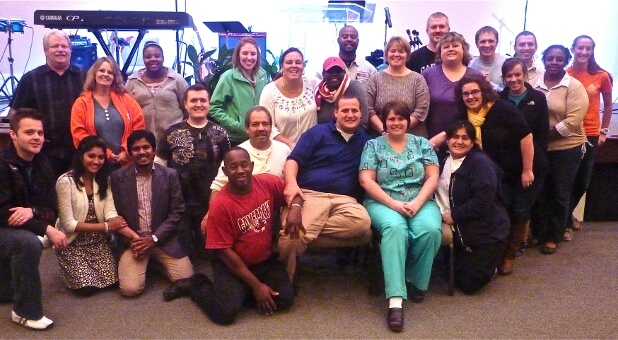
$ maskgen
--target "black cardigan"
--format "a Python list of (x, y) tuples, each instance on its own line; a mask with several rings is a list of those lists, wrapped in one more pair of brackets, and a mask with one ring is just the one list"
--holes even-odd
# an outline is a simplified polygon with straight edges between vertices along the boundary
[[(501, 189), (500, 170), (494, 162), (481, 150), (474, 148), (468, 154), (459, 168), (451, 176), (449, 188), (449, 199), (452, 218), (458, 228), (461, 238), (466, 246), (475, 246), (505, 240), (508, 235), (510, 224), (508, 214), (505, 207)], [(441, 168), (445, 167), (443, 162)]]

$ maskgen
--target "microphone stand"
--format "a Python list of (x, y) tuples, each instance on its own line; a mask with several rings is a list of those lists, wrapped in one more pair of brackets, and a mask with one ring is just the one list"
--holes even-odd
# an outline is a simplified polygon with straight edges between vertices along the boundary
[[(17, 78), (14, 75), (14, 65), (13, 67), (14, 59), (12, 53), (12, 29), (9, 24), (8, 33), (8, 45), (9, 55), (8, 59), (9, 63), (10, 77), (6, 78), (4, 82), (0, 88), (0, 92), (4, 94), (7, 99), (11, 99), (14, 93), (16, 86), (19, 82)], [(7, 86), (10, 81), (10, 94), (9, 94)]]

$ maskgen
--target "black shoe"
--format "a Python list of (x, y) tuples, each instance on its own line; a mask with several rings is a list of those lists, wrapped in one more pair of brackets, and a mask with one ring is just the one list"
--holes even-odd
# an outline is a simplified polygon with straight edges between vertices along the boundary
[(410, 282), (406, 282), (407, 293), (408, 297), (409, 300), (415, 303), (419, 303), (423, 302), (425, 298), (424, 291), (421, 290), (416, 287)]
[(183, 278), (185, 279), (180, 279), (172, 283), (163, 293), (163, 297), (164, 301), (168, 302), (181, 297), (191, 295), (191, 278)]
[(403, 308), (389, 308), (387, 316), (387, 323), (388, 327), (391, 331), (395, 331), (398, 332), (403, 330), (404, 324)]

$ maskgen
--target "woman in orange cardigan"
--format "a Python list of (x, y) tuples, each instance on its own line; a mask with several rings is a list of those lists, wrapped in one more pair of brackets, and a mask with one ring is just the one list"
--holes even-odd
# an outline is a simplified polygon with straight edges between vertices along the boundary
[(122, 166), (130, 163), (126, 142), (128, 137), (133, 131), (145, 128), (144, 116), (138, 103), (125, 89), (121, 72), (115, 61), (110, 57), (106, 56), (98, 59), (88, 71), (82, 95), (77, 99), (72, 108), (71, 117), (71, 131), (74, 144), (76, 148), (84, 137), (91, 135), (96, 135), (102, 138), (108, 146), (107, 155), (111, 163)]

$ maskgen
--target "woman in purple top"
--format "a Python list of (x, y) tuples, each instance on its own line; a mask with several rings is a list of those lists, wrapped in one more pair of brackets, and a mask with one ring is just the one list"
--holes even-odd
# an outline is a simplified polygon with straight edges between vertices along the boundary
[(469, 52), (469, 45), (461, 34), (454, 32), (449, 32), (442, 37), (437, 45), (436, 58), (435, 66), (425, 69), (422, 74), (426, 81), (429, 89), (430, 99), (429, 111), (425, 121), (429, 138), (432, 145), (439, 147), (443, 145), (446, 140), (445, 130), (450, 124), (459, 119), (464, 119), (467, 117), (461, 117), (457, 104), (454, 91), (458, 81), (465, 75), (479, 74), (481, 73), (466, 66), (473, 59)]

